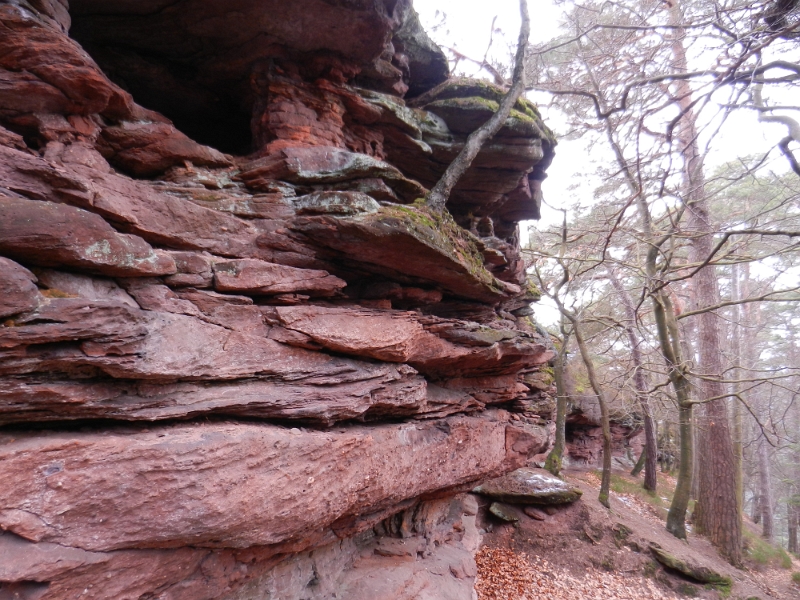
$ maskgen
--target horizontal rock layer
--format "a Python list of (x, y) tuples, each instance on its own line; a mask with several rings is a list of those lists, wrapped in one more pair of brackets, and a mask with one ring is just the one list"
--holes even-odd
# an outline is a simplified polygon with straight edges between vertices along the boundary
[(401, 592), (426, 597), (470, 597), (474, 568), (465, 539), (470, 525), (454, 495), (518, 467), (547, 447), (550, 381), (541, 368), (554, 354), (549, 340), (528, 317), (539, 292), (526, 279), (516, 222), (539, 215), (540, 183), (556, 142), (534, 106), (523, 99), (456, 188), (444, 213), (430, 211), (423, 198), (504, 93), (493, 85), (448, 78), (447, 58), (425, 34), (408, 0), (263, 2), (164, 1), (24, 0), (0, 4), (0, 414), (0, 598), (131, 598), (388, 597)]

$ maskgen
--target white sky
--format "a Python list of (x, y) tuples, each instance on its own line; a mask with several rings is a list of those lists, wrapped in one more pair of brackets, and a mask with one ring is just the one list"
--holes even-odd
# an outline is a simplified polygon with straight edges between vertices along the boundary
[[(415, 0), (414, 5), (424, 26), (434, 40), (441, 45), (453, 47), (465, 55), (482, 59), (489, 43), (492, 21), (496, 16), (495, 28), (501, 30), (495, 32), (491, 54), (506, 63), (510, 62), (515, 50), (520, 21), (518, 0)], [(560, 139), (554, 160), (548, 171), (548, 177), (542, 185), (546, 203), (557, 208), (591, 204), (595, 183), (592, 176), (595, 168), (583, 142)], [(754, 111), (736, 111), (720, 131), (706, 160), (706, 165), (710, 168), (739, 157), (768, 151), (787, 133), (782, 126), (759, 124)], [(542, 42), (556, 36), (561, 9), (548, 0), (529, 1), (531, 20), (531, 42)], [(562, 220), (562, 213), (543, 205), (541, 222), (524, 222), (520, 224), (524, 242), (529, 227), (543, 228)], [(548, 326), (558, 321), (557, 310), (544, 300), (535, 306), (537, 320)], [(565, 133), (565, 127), (556, 112), (545, 109), (542, 114), (546, 122), (558, 135)], [(458, 68), (470, 74), (468, 64), (462, 63)], [(783, 170), (786, 166), (781, 164), (776, 169)]]

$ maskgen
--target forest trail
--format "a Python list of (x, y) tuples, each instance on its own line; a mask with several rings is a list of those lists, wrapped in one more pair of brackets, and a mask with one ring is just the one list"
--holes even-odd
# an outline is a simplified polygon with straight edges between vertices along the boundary
[[(655, 499), (636, 489), (640, 482), (623, 473), (615, 472), (610, 511), (597, 502), (600, 480), (594, 471), (568, 469), (563, 474), (565, 479), (584, 490), (582, 500), (564, 508), (552, 510), (544, 522), (524, 517), (518, 524), (487, 523), (483, 544), (477, 554), (478, 578), (476, 585), (479, 600), (676, 600), (689, 597), (712, 599), (728, 598), (746, 600), (800, 600), (800, 586), (792, 583), (792, 573), (800, 570), (800, 561), (793, 559), (790, 567), (775, 560), (762, 564), (754, 560), (753, 552), (745, 552), (745, 569), (735, 569), (725, 562), (707, 540), (691, 532), (686, 543), (675, 538), (664, 529), (666, 493)], [(676, 557), (713, 570), (732, 579), (731, 591), (713, 589), (666, 570), (655, 559), (650, 549), (653, 544)], [(674, 485), (674, 481), (659, 472), (659, 485), (664, 489)], [(756, 529), (749, 522), (745, 528), (757, 535)]]

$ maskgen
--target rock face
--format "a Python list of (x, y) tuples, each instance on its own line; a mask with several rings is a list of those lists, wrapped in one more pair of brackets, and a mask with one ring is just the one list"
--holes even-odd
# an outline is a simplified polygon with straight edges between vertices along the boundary
[[(566, 453), (565, 457), (569, 464), (582, 465), (600, 465), (602, 461), (602, 428), (596, 399), (579, 396), (571, 407), (566, 420)], [(629, 470), (634, 466), (644, 447), (644, 437), (643, 424), (620, 411), (621, 419), (611, 416), (612, 458), (619, 467)], [(668, 451), (664, 442), (664, 453)]]
[(503, 91), (486, 83), (448, 78), (447, 60), (422, 29), (408, 0), (349, 1), (71, 0), (23, 0), (0, 3), (0, 418), (0, 597), (35, 599), (98, 598), (224, 599), (267, 598), (472, 598), (475, 511), (461, 492), (520, 467), (547, 447), (547, 430), (538, 424), (548, 402), (540, 371), (553, 355), (550, 343), (525, 316), (538, 294), (526, 279), (516, 223), (539, 215), (540, 187), (555, 142), (534, 105), (522, 100), (455, 190), (444, 214), (432, 213), (422, 199), (476, 127), (488, 118)]

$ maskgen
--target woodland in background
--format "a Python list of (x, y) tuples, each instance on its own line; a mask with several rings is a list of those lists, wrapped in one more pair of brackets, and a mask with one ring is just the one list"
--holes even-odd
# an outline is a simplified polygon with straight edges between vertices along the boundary
[[(678, 482), (666, 528), (679, 538), (686, 535), (687, 522), (710, 538), (733, 565), (742, 562), (742, 512), (763, 526), (763, 536), (797, 553), (800, 509), (800, 336), (798, 241), (800, 234), (800, 104), (800, 7), (797, 0), (745, 2), (623, 0), (619, 2), (560, 2), (564, 12), (560, 36), (527, 52), (527, 86), (565, 116), (570, 128), (562, 137), (581, 138), (590, 149), (597, 171), (586, 176), (597, 183), (592, 198), (564, 212), (562, 224), (543, 231), (532, 231), (529, 247), (530, 272), (561, 314), (559, 354), (554, 364), (559, 391), (558, 440), (546, 466), (555, 473), (562, 467), (564, 413), (567, 401), (563, 367), (568, 364), (581, 389), (597, 398), (603, 416), (605, 445), (610, 448), (609, 420), (637, 420), (646, 431), (646, 449), (637, 467), (645, 470), (644, 487), (657, 491), (659, 469), (678, 468)], [(751, 155), (745, 131), (737, 160), (718, 166), (704, 162), (730, 118), (742, 110), (756, 113), (759, 126), (775, 122), (784, 132), (767, 155)], [(478, 62), (499, 84), (510, 69), (485, 59), (478, 61), (453, 51), (454, 61)], [(600, 501), (607, 505), (610, 453), (606, 451)], [(557, 198), (554, 206), (574, 205), (574, 199)]]

